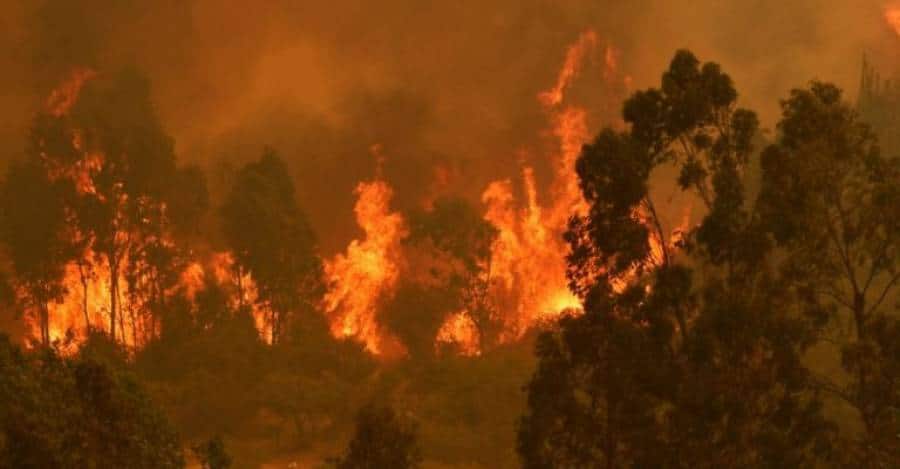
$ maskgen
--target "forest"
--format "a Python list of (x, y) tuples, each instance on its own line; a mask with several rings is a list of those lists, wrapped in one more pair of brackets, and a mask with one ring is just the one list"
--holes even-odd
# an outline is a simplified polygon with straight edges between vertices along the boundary
[[(362, 28), (371, 45), (338, 35), (318, 20), (331, 6), (296, 10), (284, 2), (262, 7), (272, 18), (243, 20), (198, 1), (154, 6), (136, 1), (87, 0), (81, 5), (49, 0), (30, 5), (10, 1), (12, 42), (1, 121), (0, 236), (0, 468), (613, 468), (894, 468), (900, 459), (900, 87), (877, 70), (889, 70), (900, 47), (900, 5), (873, 8), (879, 35), (862, 39), (847, 72), (829, 80), (826, 58), (767, 80), (752, 61), (711, 54), (707, 42), (654, 40), (649, 60), (630, 57), (640, 36), (591, 19), (608, 10), (572, 7), (502, 5), (485, 19), (448, 6), (421, 12), (407, 33), (433, 39), (434, 48), (421, 51), (389, 42), (392, 33)], [(284, 69), (265, 63), (277, 48), (255, 50), (251, 39), (204, 43), (220, 36), (211, 17), (277, 44), (299, 36), (319, 40), (361, 81), (319, 77), (293, 62), (306, 60), (306, 46), (291, 49)], [(461, 35), (433, 30), (433, 15), (465, 19), (473, 37), (497, 33), (497, 50), (478, 56)], [(372, 13), (398, 29), (413, 6), (400, 0)], [(302, 96), (335, 93), (351, 93), (325, 112)], [(396, 73), (417, 76), (385, 91), (358, 91)], [(519, 40), (540, 43), (498, 69), (494, 55), (505, 58)], [(637, 22), (639, 7), (603, 6)], [(219, 49), (235, 77), (215, 74)], [(247, 71), (234, 72), (245, 56), (261, 57)], [(287, 18), (310, 15), (301, 34)], [(437, 64), (432, 54), (445, 48), (446, 63)], [(647, 0), (675, 19), (682, 14)], [(824, 12), (820, 23), (843, 16)]]

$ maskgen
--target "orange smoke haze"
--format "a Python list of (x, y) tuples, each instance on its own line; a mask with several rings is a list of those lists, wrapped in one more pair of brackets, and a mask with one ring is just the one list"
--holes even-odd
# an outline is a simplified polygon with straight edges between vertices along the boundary
[(890, 27), (900, 36), (900, 6), (889, 6), (885, 8), (884, 15), (885, 19)]
[[(498, 230), (487, 267), (488, 293), (500, 326), (500, 342), (515, 341), (536, 325), (566, 314), (577, 314), (580, 310), (580, 300), (568, 290), (564, 256), (568, 248), (561, 237), (571, 216), (586, 211), (574, 169), (580, 150), (590, 137), (587, 111), (567, 96), (583, 69), (593, 63), (602, 65), (602, 79), (622, 85), (629, 81), (617, 68), (619, 52), (611, 45), (601, 48), (598, 33), (589, 29), (568, 47), (554, 86), (536, 96), (546, 122), (545, 138), (552, 142), (545, 157), (553, 173), (545, 194), (541, 194), (534, 165), (521, 163), (519, 181), (507, 178), (490, 182), (481, 194), (485, 220)], [(379, 143), (368, 148), (375, 161), (377, 177), (358, 184), (356, 188), (355, 219), (364, 236), (349, 243), (345, 250), (324, 261), (327, 290), (321, 305), (335, 337), (356, 339), (375, 355), (398, 356), (405, 354), (404, 347), (379, 323), (379, 309), (394, 293), (402, 266), (406, 261), (401, 243), (407, 235), (406, 221), (392, 205), (395, 190), (384, 180), (380, 169), (389, 161)], [(104, 331), (104, 319), (109, 311), (110, 276), (107, 267), (88, 252), (83, 258), (67, 267), (65, 301), (51, 308), (51, 338), (58, 341), (68, 334), (81, 339), (88, 328)], [(257, 304), (256, 286), (249, 274), (236, 272), (232, 254), (219, 251), (204, 261), (193, 261), (184, 268), (177, 289), (193, 300), (209, 274), (221, 285), (234, 286), (233, 309), (249, 308), (262, 339), (271, 341), (271, 329), (265, 309)], [(436, 344), (453, 342), (462, 355), (480, 355), (479, 334), (469, 311), (462, 310), (448, 316), (435, 337)], [(158, 324), (134, 312), (140, 305), (130, 303), (127, 286), (122, 284), (121, 319), (122, 343), (138, 348), (158, 332)], [(78, 70), (48, 100), (48, 111), (57, 116), (64, 114), (77, 99), (79, 89), (94, 73)], [(60, 171), (60, 175), (75, 180), (81, 194), (94, 195), (92, 177), (103, 164), (103, 155), (86, 155), (71, 167)], [(439, 165), (433, 170), (438, 187), (449, 188), (449, 174)], [(80, 132), (75, 132), (73, 146), (80, 150)], [(662, 248), (658, 239), (654, 242), (654, 254)], [(610, 94), (607, 98), (620, 101), (621, 96)], [(623, 86), (607, 86), (611, 90), (624, 90)]]

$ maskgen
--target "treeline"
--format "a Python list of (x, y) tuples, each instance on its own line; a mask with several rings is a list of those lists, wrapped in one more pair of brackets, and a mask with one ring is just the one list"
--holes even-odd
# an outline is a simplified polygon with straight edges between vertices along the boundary
[[(900, 458), (900, 319), (897, 296), (900, 265), (900, 160), (881, 153), (876, 135), (832, 84), (815, 82), (793, 91), (781, 103), (782, 115), (772, 142), (762, 140), (755, 113), (738, 107), (732, 80), (714, 63), (702, 63), (689, 52), (678, 51), (657, 87), (637, 92), (623, 105), (624, 130), (604, 129), (583, 151), (576, 166), (589, 212), (572, 218), (568, 233), (570, 286), (584, 299), (585, 315), (561, 320), (559, 328), (543, 334), (537, 342), (538, 369), (528, 386), (528, 405), (518, 433), (518, 449), (525, 467), (896, 467)], [(673, 177), (682, 190), (694, 193), (705, 214), (699, 224), (673, 240), (655, 210), (649, 184), (653, 177)], [(650, 245), (662, 246), (661, 253), (651, 253)]]

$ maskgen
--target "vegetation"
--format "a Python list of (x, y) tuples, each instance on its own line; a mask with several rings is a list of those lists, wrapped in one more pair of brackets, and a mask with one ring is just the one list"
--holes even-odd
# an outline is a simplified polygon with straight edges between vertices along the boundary
[(381, 407), (371, 404), (362, 408), (357, 416), (355, 433), (348, 446), (346, 454), (340, 459), (336, 465), (338, 469), (361, 469), (390, 467), (401, 469), (412, 469), (420, 467), (421, 456), (417, 447), (415, 429), (400, 419), (391, 407)]
[[(293, 184), (284, 164), (272, 150), (267, 150), (258, 162), (248, 164), (240, 170), (222, 208), (223, 231), (235, 257), (238, 280), (249, 274), (255, 281), (258, 291), (257, 303), (269, 310), (268, 326), (271, 331), (271, 343), (279, 342), (290, 316), (302, 312), (312, 313), (322, 293), (321, 261), (315, 251), (315, 239), (311, 228), (297, 205)], [(242, 302), (246, 295), (242, 290), (239, 294)]]
[[(562, 320), (558, 329), (544, 333), (538, 341), (539, 367), (528, 387), (528, 408), (519, 430), (519, 452), (526, 467), (887, 467), (897, 460), (897, 315), (884, 300), (895, 295), (898, 229), (894, 213), (899, 206), (897, 160), (880, 156), (874, 134), (860, 122), (834, 86), (815, 82), (785, 99), (777, 140), (762, 152), (758, 197), (747, 189), (748, 172), (755, 164), (756, 116), (734, 106), (737, 96), (730, 79), (713, 63), (701, 64), (690, 52), (677, 52), (659, 87), (635, 93), (624, 105), (625, 131), (604, 130), (582, 153), (577, 165), (582, 192), (591, 207), (586, 215), (573, 217), (567, 237), (572, 249), (569, 258), (571, 287), (584, 299), (585, 315)], [(666, 165), (675, 166), (679, 187), (694, 192), (707, 210), (700, 224), (673, 242), (647, 190), (651, 172)], [(812, 346), (837, 344), (847, 376), (819, 376), (804, 360)], [(851, 431), (847, 421), (828, 421), (824, 408), (837, 398), (850, 403), (864, 427), (861, 435)]]
[[(232, 166), (223, 163), (208, 187), (206, 168), (178, 164), (175, 143), (154, 108), (149, 80), (137, 69), (76, 70), (33, 116), (23, 157), (7, 165), (0, 192), (0, 312), (34, 328), (12, 339), (0, 334), (0, 467), (255, 467), (278, 460), (335, 466), (340, 469), (441, 467), (614, 468), (896, 467), (900, 457), (900, 159), (893, 156), (897, 136), (879, 140), (894, 122), (892, 108), (876, 104), (880, 87), (866, 68), (860, 113), (833, 84), (814, 81), (785, 97), (774, 134), (764, 131), (755, 112), (740, 107), (734, 81), (719, 65), (678, 50), (656, 86), (633, 93), (622, 105), (621, 125), (604, 127), (583, 146), (587, 116), (606, 115), (604, 110), (564, 109), (563, 96), (599, 38), (591, 32), (572, 45), (555, 88), (540, 95), (565, 165), (524, 167), (521, 184), (501, 178), (481, 193), (487, 214), (464, 193), (446, 194), (454, 168), (414, 158), (415, 173), (434, 171), (434, 188), (384, 162), (393, 151), (415, 156), (424, 134), (406, 135), (391, 119), (405, 109), (420, 129), (429, 113), (401, 95), (375, 105), (383, 121), (352, 115), (368, 143), (346, 147), (376, 157), (351, 175), (375, 178), (358, 186), (357, 232), (320, 237), (300, 201), (307, 188), (293, 178), (294, 161), (267, 147)], [(76, 13), (47, 5), (38, 24), (49, 37), (70, 38), (82, 31), (56, 30), (57, 15)], [(519, 277), (537, 277), (544, 268), (561, 282), (564, 258), (568, 287), (539, 285), (544, 276), (518, 293)], [(690, 202), (691, 213), (676, 222), (661, 186)], [(563, 194), (550, 216), (540, 210), (544, 185)], [(71, 59), (102, 67), (103, 58), (73, 46)], [(304, 154), (303, 171), (321, 167), (311, 138)], [(615, 74), (616, 50), (606, 48), (604, 76)], [(346, 241), (350, 244), (332, 260), (322, 252)], [(519, 248), (526, 256), (505, 256), (501, 248)], [(344, 138), (322, 126), (323, 139)], [(865, 123), (864, 115), (878, 117), (875, 129)], [(574, 175), (565, 172), (577, 152)]]
[(160, 410), (150, 402), (146, 394), (129, 373), (118, 371), (102, 360), (85, 353), (71, 359), (61, 357), (51, 349), (46, 349), (37, 354), (24, 353), (4, 336), (0, 338), (0, 467), (34, 467), (53, 468), (86, 467), (183, 468), (184, 460), (178, 437)]

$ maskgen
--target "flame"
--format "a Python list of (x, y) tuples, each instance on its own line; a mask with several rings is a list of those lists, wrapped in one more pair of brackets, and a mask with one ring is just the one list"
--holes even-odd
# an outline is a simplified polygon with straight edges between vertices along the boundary
[(196, 292), (205, 287), (206, 272), (210, 272), (218, 285), (230, 287), (230, 308), (236, 311), (247, 310), (251, 315), (261, 340), (271, 344), (272, 338), (272, 326), (269, 312), (259, 302), (258, 287), (249, 272), (238, 272), (232, 252), (216, 252), (211, 255), (205, 267), (198, 262), (194, 262), (186, 268), (182, 275), (180, 286), (191, 301), (195, 298)]
[[(518, 179), (501, 179), (489, 183), (480, 196), (485, 209), (483, 218), (498, 230), (488, 265), (489, 298), (500, 327), (500, 341), (516, 340), (537, 324), (581, 311), (580, 301), (568, 288), (564, 255), (569, 248), (561, 237), (572, 214), (585, 213), (588, 206), (581, 196), (575, 163), (590, 134), (586, 109), (568, 103), (566, 94), (589, 59), (603, 67), (603, 78), (610, 81), (618, 75), (620, 52), (610, 45), (601, 50), (596, 32), (586, 31), (568, 48), (553, 87), (536, 95), (549, 123), (546, 134), (554, 143), (550, 157), (554, 176), (545, 191), (538, 187), (533, 166), (522, 164)], [(350, 242), (345, 251), (323, 262), (327, 290), (321, 305), (335, 337), (356, 339), (372, 353), (387, 356), (400, 346), (378, 323), (378, 308), (396, 289), (405, 254), (400, 242), (408, 235), (404, 218), (390, 207), (393, 189), (378, 175), (373, 180), (357, 184), (354, 215), (365, 236)], [(85, 290), (78, 262), (66, 268), (67, 293), (62, 303), (51, 308), (51, 338), (60, 339), (68, 333), (108, 327), (110, 276), (106, 265), (91, 253), (79, 265), (91, 267)], [(256, 286), (250, 275), (236, 272), (232, 253), (220, 252), (189, 264), (181, 273), (178, 287), (192, 302), (210, 273), (220, 285), (232, 285), (232, 307), (249, 309), (262, 339), (271, 339), (271, 327), (265, 307), (259, 304)], [(476, 356), (482, 353), (479, 330), (470, 312), (462, 310), (449, 315), (435, 337), (435, 346), (454, 343), (461, 355)], [(82, 196), (101, 198), (92, 180), (104, 165), (104, 156), (84, 150), (79, 130), (73, 131), (73, 145), (83, 158), (67, 168), (48, 168), (55, 177), (71, 178)], [(126, 285), (121, 283), (122, 341), (135, 348), (158, 331), (152, 317), (128, 315), (141, 305), (131, 305)], [(47, 113), (63, 117), (73, 106), (84, 83), (95, 75), (91, 70), (78, 71), (47, 99)], [(434, 167), (435, 185), (422, 203), (427, 207), (452, 184), (449, 168)], [(661, 258), (663, 250), (662, 240), (650, 238), (652, 257)], [(383, 160), (380, 144), (369, 148), (380, 167)], [(685, 230), (690, 215), (688, 211), (682, 224)], [(630, 77), (625, 77), (623, 83), (630, 88)], [(669, 241), (675, 246), (677, 233)]]
[[(63, 282), (65, 293), (61, 302), (48, 304), (50, 341), (65, 344), (68, 337), (74, 340), (63, 352), (75, 352), (73, 346), (82, 342), (86, 337), (89, 330), (108, 332), (110, 304), (110, 274), (107, 264), (103, 262), (95, 262), (96, 257), (93, 252), (87, 251), (80, 260), (66, 264)], [(151, 334), (155, 333), (157, 325), (153, 323), (144, 315), (137, 314), (136, 309), (141, 306), (132, 303), (127, 283), (119, 278), (119, 317), (117, 337), (127, 347), (136, 347)], [(28, 322), (36, 338), (39, 334), (39, 324), (35, 321)]]
[[(86, 246), (76, 259), (64, 267), (63, 294), (60, 302), (48, 304), (50, 341), (66, 345), (66, 353), (73, 351), (75, 345), (83, 341), (91, 330), (110, 332), (109, 315), (112, 308), (110, 298), (113, 282), (108, 261), (103, 254), (93, 250), (92, 241), (79, 231), (73, 221), (66, 234)], [(139, 347), (158, 334), (160, 325), (157, 317), (148, 311), (153, 293), (151, 276), (143, 270), (148, 267), (136, 258), (125, 239), (130, 236), (117, 218), (115, 242), (124, 246), (119, 255), (119, 273), (115, 282), (117, 311), (116, 326), (118, 335), (114, 339), (131, 348)], [(128, 196), (120, 193), (122, 182), (113, 184), (113, 201), (109, 202), (103, 194), (98, 193), (94, 178), (102, 169), (105, 162), (104, 154), (92, 151), (84, 145), (83, 129), (73, 127), (70, 131), (72, 148), (80, 157), (75, 162), (65, 163), (47, 153), (46, 148), (41, 148), (39, 155), (51, 179), (68, 179), (72, 181), (79, 197), (93, 198), (102, 203), (115, 204), (114, 210), (120, 212)], [(76, 69), (60, 86), (51, 92), (45, 104), (45, 113), (56, 118), (65, 118), (78, 99), (85, 83), (97, 75), (91, 69)], [(182, 282), (190, 289), (199, 270), (191, 265), (191, 270), (182, 274)], [(125, 272), (138, 272), (132, 280), (137, 284), (132, 292), (125, 276)], [(173, 240), (164, 238), (151, 240), (170, 248), (174, 246)], [(29, 325), (35, 333), (41, 328), (34, 318), (29, 318)], [(173, 291), (157, 292), (157, 299), (171, 295)], [(161, 205), (158, 209), (165, 218), (165, 205)], [(142, 207), (145, 201), (137, 200), (138, 205)]]
[(585, 58), (596, 46), (598, 42), (597, 34), (593, 30), (588, 30), (581, 34), (578, 40), (568, 48), (564, 64), (558, 74), (557, 80), (554, 86), (549, 90), (543, 92), (538, 95), (540, 102), (546, 106), (555, 106), (561, 104), (566, 89), (574, 79), (580, 69)]
[(436, 338), (436, 346), (443, 344), (451, 344), (457, 346), (458, 353), (464, 356), (477, 356), (481, 354), (481, 348), (479, 342), (477, 328), (469, 316), (464, 310), (453, 314), (448, 318), (438, 331)]
[(370, 352), (377, 354), (383, 351), (384, 338), (376, 319), (378, 305), (383, 296), (392, 292), (398, 278), (400, 258), (400, 242), (407, 234), (404, 219), (399, 213), (390, 211), (390, 202), (393, 194), (390, 186), (379, 178), (373, 181), (360, 183), (356, 189), (358, 199), (354, 209), (357, 222), (366, 234), (364, 239), (351, 241), (346, 251), (325, 262), (325, 275), (330, 288), (324, 298), (324, 309), (331, 322), (332, 333), (338, 337), (353, 337), (362, 342)]
[(889, 26), (900, 36), (900, 6), (893, 5), (885, 7), (884, 12), (884, 17)]
[(97, 75), (95, 71), (85, 68), (78, 68), (73, 71), (68, 79), (51, 92), (45, 104), (46, 111), (50, 114), (56, 117), (60, 117), (68, 113), (70, 109), (78, 99), (81, 90), (85, 83)]
[[(537, 95), (551, 125), (550, 134), (556, 141), (558, 149), (550, 156), (554, 169), (554, 176), (547, 195), (542, 200), (535, 182), (534, 169), (526, 165), (521, 168), (522, 197), (517, 197), (513, 180), (508, 179), (491, 182), (482, 193), (482, 201), (486, 208), (484, 219), (496, 227), (500, 233), (491, 248), (491, 293), (501, 311), (503, 330), (500, 341), (515, 340), (533, 326), (559, 317), (564, 314), (579, 314), (582, 309), (580, 301), (568, 288), (564, 255), (569, 250), (562, 237), (570, 217), (587, 211), (588, 207), (581, 194), (575, 164), (584, 145), (590, 137), (586, 109), (573, 105), (565, 105), (566, 93), (586, 62), (598, 54), (599, 39), (595, 31), (587, 30), (567, 49), (564, 62), (553, 87)], [(465, 311), (449, 317), (441, 329), (436, 341), (458, 343), (466, 355), (478, 349), (477, 334), (470, 333), (471, 320), (466, 321)], [(602, 51), (603, 78), (610, 84), (618, 75), (620, 51), (609, 44)], [(623, 91), (630, 88), (630, 76), (622, 79)]]
[[(516, 201), (511, 180), (493, 181), (481, 195), (486, 208), (484, 219), (498, 228), (499, 234), (492, 247), (492, 276), (495, 280), (494, 295), (510, 299), (504, 306), (504, 333), (500, 340), (513, 340), (525, 333), (532, 325), (557, 316), (566, 311), (581, 310), (580, 300), (568, 289), (564, 253), (568, 250), (562, 238), (569, 216), (586, 211), (587, 206), (581, 195), (574, 167), (583, 145), (589, 140), (586, 110), (573, 106), (562, 107), (566, 92), (585, 61), (597, 49), (598, 39), (596, 32), (586, 31), (568, 48), (563, 66), (553, 87), (539, 94), (538, 98), (552, 124), (551, 135), (558, 141), (558, 149), (551, 157), (554, 162), (554, 179), (550, 188), (549, 203), (541, 205), (532, 166), (524, 166), (521, 170), (521, 182), (524, 188), (524, 201)], [(614, 67), (615, 54), (607, 47), (605, 59), (609, 68)]]

